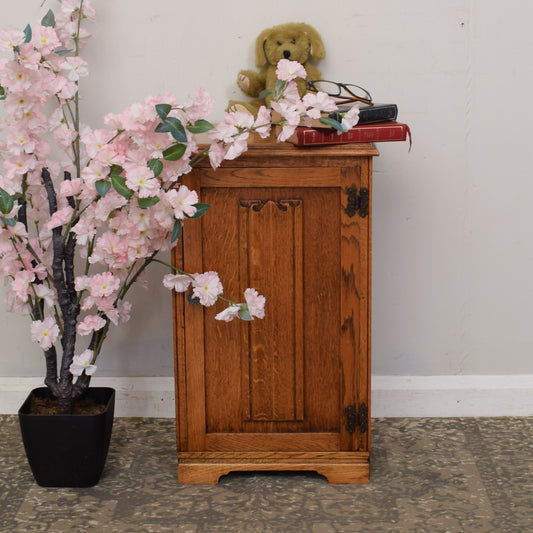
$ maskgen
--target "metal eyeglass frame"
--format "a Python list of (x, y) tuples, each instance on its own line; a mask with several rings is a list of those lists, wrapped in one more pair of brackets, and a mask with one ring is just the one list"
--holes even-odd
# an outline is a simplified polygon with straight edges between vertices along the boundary
[[(309, 80), (307, 83), (308, 89), (314, 92), (319, 92), (319, 89), (314, 85), (319, 82), (325, 82), (330, 83), (337, 86), (339, 90), (338, 94), (332, 94), (327, 92), (328, 96), (342, 100), (342, 103), (346, 103), (350, 102), (359, 101), (368, 105), (371, 106), (373, 105), (372, 98), (369, 92), (364, 88), (354, 84), (347, 84), (338, 82), (334, 82), (329, 80)], [(348, 87), (356, 87), (364, 92), (370, 98), (363, 98), (358, 96), (351, 91)], [(341, 96), (342, 88), (343, 89), (352, 96)]]

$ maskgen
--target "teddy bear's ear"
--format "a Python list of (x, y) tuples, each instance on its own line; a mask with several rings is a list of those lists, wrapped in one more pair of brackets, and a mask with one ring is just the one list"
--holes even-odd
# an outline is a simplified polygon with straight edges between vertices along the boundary
[(316, 59), (324, 59), (326, 55), (325, 48), (321, 37), (317, 30), (308, 24), (303, 23), (299, 26), (301, 26), (301, 30), (308, 35), (310, 42), (311, 46), (310, 55)]
[(260, 33), (256, 40), (255, 49), (255, 61), (256, 67), (260, 68), (266, 64), (267, 60), (264, 49), (264, 43), (272, 31), (272, 28), (267, 28)]

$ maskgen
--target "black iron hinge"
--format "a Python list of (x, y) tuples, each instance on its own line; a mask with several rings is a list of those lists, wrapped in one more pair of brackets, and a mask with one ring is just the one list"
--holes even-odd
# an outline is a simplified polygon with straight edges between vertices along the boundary
[(347, 204), (344, 212), (350, 217), (353, 217), (357, 212), (362, 219), (367, 216), (369, 212), (369, 190), (366, 188), (362, 188), (358, 191), (356, 187), (353, 185), (346, 189), (347, 199)]
[(358, 427), (360, 433), (365, 433), (368, 429), (368, 409), (365, 403), (361, 403), (358, 411), (354, 405), (350, 405), (345, 408), (346, 422), (346, 430), (352, 434)]

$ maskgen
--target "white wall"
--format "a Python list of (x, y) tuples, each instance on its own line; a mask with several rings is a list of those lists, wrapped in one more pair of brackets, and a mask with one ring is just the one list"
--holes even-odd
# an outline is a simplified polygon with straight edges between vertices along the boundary
[[(533, 233), (531, 142), (533, 72), (531, 66), (533, 5), (527, 1), (508, 0), (504, 6), (494, 0), (375, 0), (371, 2), (302, 0), (292, 2), (269, 0), (267, 10), (262, 4), (243, 0), (190, 2), (170, 0), (94, 0), (100, 19), (85, 55), (92, 72), (82, 86), (85, 121), (100, 127), (104, 113), (115, 112), (149, 94), (170, 91), (182, 99), (202, 84), (218, 99), (213, 119), (220, 119), (227, 100), (241, 97), (234, 81), (239, 68), (253, 68), (253, 42), (264, 27), (291, 20), (309, 22), (321, 32), (329, 56), (318, 65), (326, 78), (360, 84), (369, 89), (377, 101), (393, 101), (399, 105), (399, 119), (411, 126), (414, 144), (410, 154), (405, 143), (379, 144), (381, 155), (375, 162), (373, 273), (373, 372), (378, 375), (533, 374), (533, 282)], [(157, 268), (150, 277), (153, 282), (150, 292), (136, 291), (134, 317), (126, 327), (112, 331), (99, 364), (100, 376), (172, 376), (171, 295), (156, 282), (164, 270)], [(28, 341), (28, 323), (24, 318), (4, 312), (0, 308), (0, 377), (40, 376), (44, 366), (39, 349)], [(1, 26), (14, 25), (22, 28), (56, 3), (51, 0), (40, 10), (41, 0), (0, 0)]]

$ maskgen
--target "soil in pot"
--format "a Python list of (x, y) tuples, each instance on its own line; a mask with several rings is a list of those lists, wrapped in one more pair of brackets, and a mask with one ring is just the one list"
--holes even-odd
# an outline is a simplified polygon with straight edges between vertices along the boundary
[[(28, 409), (28, 414), (35, 414), (50, 415), (57, 414), (58, 408), (58, 403), (57, 399), (49, 397), (41, 397), (32, 395), (30, 398), (30, 403)], [(97, 401), (93, 398), (89, 397), (84, 397), (75, 401), (74, 405), (73, 414), (94, 414), (103, 413), (106, 409), (106, 404)]]

